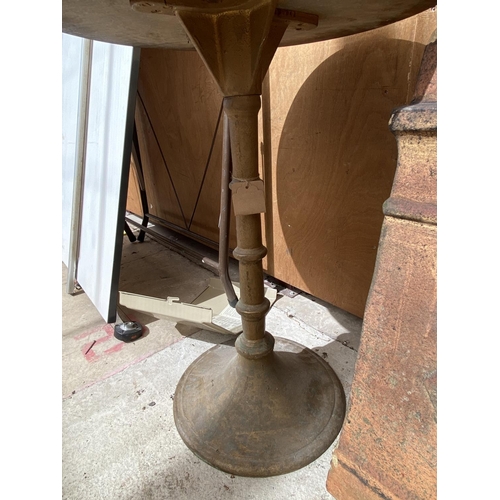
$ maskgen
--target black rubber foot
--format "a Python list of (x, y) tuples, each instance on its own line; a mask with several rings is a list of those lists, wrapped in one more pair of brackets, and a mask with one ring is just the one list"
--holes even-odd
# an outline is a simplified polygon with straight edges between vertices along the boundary
[(126, 342), (132, 342), (140, 338), (143, 333), (142, 328), (140, 324), (136, 322), (126, 322), (126, 323), (115, 325), (114, 330), (114, 337), (121, 341)]

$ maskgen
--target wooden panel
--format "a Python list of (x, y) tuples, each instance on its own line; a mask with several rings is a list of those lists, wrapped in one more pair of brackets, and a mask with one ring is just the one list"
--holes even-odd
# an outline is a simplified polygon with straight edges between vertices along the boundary
[(423, 14), (385, 28), (343, 39), (278, 50), (268, 75), (270, 91), (264, 102), (264, 139), (267, 143), (264, 172), (272, 201), (266, 215), (269, 254), (265, 265), (272, 275), (356, 315), (362, 317), (373, 273), (379, 237), (383, 219), (382, 204), (389, 197), (396, 166), (397, 154), (396, 142), (387, 125), (393, 109), (407, 103), (413, 93), (425, 43), (435, 28), (435, 12), (429, 11)]
[[(261, 117), (262, 174), (267, 187), (267, 213), (263, 218), (268, 256), (264, 263), (266, 270), (277, 278), (359, 316), (363, 313), (373, 273), (382, 219), (382, 204), (389, 197), (397, 159), (396, 142), (387, 125), (394, 108), (407, 104), (411, 98), (425, 45), (436, 26), (436, 11), (430, 11), (381, 29), (337, 40), (278, 49), (265, 81)], [(216, 85), (196, 53), (143, 48), (139, 81), (139, 95), (136, 117), (151, 213), (182, 226), (189, 224), (205, 169), (222, 98)], [(191, 230), (214, 241), (218, 240), (221, 139), (220, 127)], [(236, 245), (232, 223), (230, 246)]]
[(144, 216), (142, 208), (140, 191), (137, 176), (136, 169), (133, 157), (131, 157), (129, 179), (128, 189), (126, 210), (133, 213), (137, 215)]
[[(214, 138), (222, 102), (222, 96), (197, 53), (156, 49), (142, 49), (137, 110), (138, 132), (150, 213), (183, 227), (190, 226), (191, 231), (218, 242), (218, 221), (219, 217), (222, 138), (222, 118)], [(213, 142), (213, 149), (195, 214), (194, 210)], [(235, 246), (234, 227), (231, 244)]]

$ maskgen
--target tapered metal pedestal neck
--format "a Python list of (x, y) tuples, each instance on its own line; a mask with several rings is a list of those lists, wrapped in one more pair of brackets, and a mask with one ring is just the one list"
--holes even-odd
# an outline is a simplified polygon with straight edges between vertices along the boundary
[[(332, 369), (321, 358), (305, 347), (284, 339), (275, 340), (265, 329), (265, 318), (270, 306), (264, 294), (262, 261), (267, 251), (262, 243), (261, 214), (265, 209), (257, 195), (262, 192), (263, 182), (259, 179), (258, 156), (258, 117), (262, 80), (290, 19), (301, 16), (289, 14), (284, 18), (276, 14), (277, 0), (221, 0), (215, 3), (202, 0), (168, 0), (165, 5), (173, 3), (173, 10), (217, 82), (224, 96), (224, 111), (228, 120), (233, 170), (232, 188), (240, 192), (238, 205), (234, 194), (237, 244), (232, 254), (239, 260), (240, 282), (240, 298), (235, 308), (241, 316), (243, 331), (233, 346), (222, 345), (213, 348), (196, 360), (188, 369), (179, 382), (174, 399), (174, 415), (177, 428), (186, 445), (203, 460), (226, 472), (246, 476), (271, 476), (293, 471), (310, 463), (327, 449), (340, 431), (345, 413), (345, 396), (340, 382)], [(133, 2), (138, 9), (151, 9), (151, 2)], [(155, 6), (153, 11), (161, 13), (164, 9)]]
[(174, 399), (174, 417), (177, 428), (186, 445), (199, 457), (220, 470), (240, 476), (265, 477), (291, 472), (310, 463), (326, 451), (341, 429), (345, 411), (345, 396), (340, 382), (334, 372), (324, 360), (310, 350), (292, 341), (277, 338), (274, 351), (259, 360), (249, 360), (238, 354), (234, 347), (225, 345), (216, 346), (197, 359), (185, 372), (178, 385)]

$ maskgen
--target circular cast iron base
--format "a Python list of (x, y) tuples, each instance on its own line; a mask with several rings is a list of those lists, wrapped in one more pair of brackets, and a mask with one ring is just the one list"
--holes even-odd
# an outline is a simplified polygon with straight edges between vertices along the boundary
[(238, 354), (233, 346), (217, 345), (206, 352), (193, 362), (183, 375), (177, 387), (174, 399), (174, 418), (179, 433), (185, 443), (198, 457), (218, 469), (238, 476), (265, 477), (292, 472), (312, 462), (327, 450), (341, 430), (345, 414), (345, 395), (337, 375), (324, 360), (309, 349), (289, 340), (277, 338), (274, 351), (264, 358), (249, 360)]

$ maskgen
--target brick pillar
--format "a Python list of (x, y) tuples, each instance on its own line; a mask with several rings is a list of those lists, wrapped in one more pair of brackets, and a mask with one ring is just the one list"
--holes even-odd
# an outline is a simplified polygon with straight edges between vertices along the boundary
[(338, 446), (334, 452), (327, 480), (327, 490), (338, 500), (431, 500), (436, 498), (436, 363), (436, 243), (437, 221), (436, 176), (437, 84), (437, 41), (433, 40), (426, 48), (416, 89), (416, 96), (410, 105), (396, 110), (390, 120), (390, 127), (398, 142), (398, 165), (390, 198), (384, 204), (384, 220), (375, 270), (365, 312), (361, 343), (352, 386), (350, 404)]

